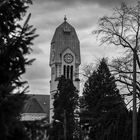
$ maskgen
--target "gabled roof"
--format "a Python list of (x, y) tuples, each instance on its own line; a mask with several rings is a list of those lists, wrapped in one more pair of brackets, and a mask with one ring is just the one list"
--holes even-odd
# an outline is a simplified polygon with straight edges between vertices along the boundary
[(26, 104), (25, 108), (25, 112), (28, 113), (45, 113), (45, 112), (39, 103), (35, 98), (34, 98), (30, 99), (30, 101)]
[(50, 101), (50, 95), (38, 95), (28, 94), (27, 96), (29, 97), (27, 101), (26, 99), (25, 105), (23, 109), (23, 112), (21, 113), (45, 113), (49, 116)]

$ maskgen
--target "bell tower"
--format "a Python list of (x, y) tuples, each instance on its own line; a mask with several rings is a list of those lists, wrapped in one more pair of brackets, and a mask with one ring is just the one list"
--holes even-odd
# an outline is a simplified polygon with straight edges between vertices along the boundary
[(56, 28), (54, 35), (51, 42), (50, 53), (50, 63), (49, 63), (51, 70), (50, 90), (50, 122), (52, 121), (53, 111), (53, 107), (54, 95), (57, 91), (58, 80), (61, 75), (64, 75), (66, 79), (67, 78), (73, 80), (73, 82), (78, 91), (80, 82), (79, 77), (79, 65), (81, 64), (80, 47), (80, 43), (75, 30), (74, 27), (69, 24), (66, 17), (64, 17), (64, 21), (61, 25)]

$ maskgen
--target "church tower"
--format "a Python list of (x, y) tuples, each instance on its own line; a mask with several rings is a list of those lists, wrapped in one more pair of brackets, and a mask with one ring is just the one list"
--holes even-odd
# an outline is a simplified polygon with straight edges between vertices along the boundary
[(65, 16), (64, 21), (61, 25), (56, 28), (54, 35), (51, 42), (50, 55), (50, 62), (49, 64), (51, 68), (51, 72), (50, 91), (50, 122), (52, 121), (53, 111), (53, 104), (54, 98), (53, 100), (54, 95), (57, 91), (58, 80), (61, 75), (62, 75), (66, 76), (64, 77), (73, 80), (73, 82), (78, 91), (80, 82), (79, 77), (79, 65), (81, 64), (80, 49), (80, 43), (75, 30), (67, 21), (67, 19)]

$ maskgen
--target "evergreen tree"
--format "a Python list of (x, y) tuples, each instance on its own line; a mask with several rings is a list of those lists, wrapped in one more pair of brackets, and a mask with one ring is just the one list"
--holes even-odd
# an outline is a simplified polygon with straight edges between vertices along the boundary
[(91, 121), (89, 125), (92, 126), (90, 137), (96, 139), (109, 139), (110, 136), (110, 140), (116, 133), (117, 129), (114, 129), (114, 127), (120, 121), (118, 121), (122, 115), (127, 114), (127, 110), (125, 106), (125, 104), (119, 93), (119, 91), (115, 83), (115, 79), (111, 74), (109, 69), (106, 63), (106, 60), (103, 58), (100, 63), (96, 71), (94, 71), (85, 84), (85, 86), (83, 92), (83, 96), (85, 100), (86, 110), (88, 113), (92, 121)]
[[(24, 56), (31, 52), (31, 50), (30, 46), (32, 45), (32, 40), (38, 35), (35, 35), (35, 30), (32, 25), (31, 27), (28, 23), (31, 15), (30, 13), (27, 19), (23, 25), (20, 25), (19, 22), (23, 17), (26, 13), (27, 9), (30, 4), (32, 4), (31, 0), (1, 0), (0, 3), (0, 58), (0, 139), (5, 140), (10, 140), (15, 139), (17, 138), (16, 134), (18, 135), (17, 131), (15, 130), (23, 130), (21, 125), (20, 125), (20, 114), (22, 110), (26, 96), (24, 94), (27, 88), (23, 85), (27, 82), (21, 80), (21, 75), (25, 73), (25, 66), (31, 64), (33, 60), (29, 60)], [(21, 129), (18, 129), (20, 127), (21, 126)]]
[[(62, 76), (59, 81), (58, 86), (58, 90), (54, 97), (54, 114), (53, 118), (55, 122), (56, 125), (56, 123), (58, 124), (59, 122), (59, 127), (61, 127), (63, 123), (63, 126), (66, 125), (67, 136), (67, 140), (71, 140), (73, 139), (73, 135), (75, 127), (75, 120), (74, 113), (78, 104), (78, 93), (76, 89), (73, 84), (72, 80), (68, 79), (64, 79), (66, 78), (63, 76)], [(64, 135), (63, 130), (64, 128), (60, 129), (62, 130), (59, 134)], [(64, 119), (66, 119), (66, 124), (64, 124)], [(58, 126), (55, 125), (55, 127), (59, 128), (58, 127)], [(58, 129), (57, 128), (57, 133), (58, 131)]]

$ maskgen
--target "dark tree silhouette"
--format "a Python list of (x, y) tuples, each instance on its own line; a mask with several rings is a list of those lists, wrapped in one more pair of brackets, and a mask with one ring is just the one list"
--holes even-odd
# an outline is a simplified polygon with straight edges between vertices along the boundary
[[(64, 135), (63, 130), (64, 132), (64, 128), (62, 128), (65, 124), (66, 126), (67, 140), (71, 140), (73, 139), (73, 135), (75, 128), (75, 119), (74, 115), (76, 108), (78, 104), (78, 92), (74, 86), (73, 83), (73, 81), (69, 79), (65, 79), (65, 78), (63, 75), (59, 80), (58, 86), (58, 90), (56, 94), (54, 96), (54, 115), (53, 117), (55, 125), (53, 126), (57, 128), (57, 131), (58, 133), (58, 127), (61, 127), (61, 132), (59, 132), (62, 135)], [(64, 120), (66, 119), (66, 125), (64, 121)], [(59, 126), (56, 126), (56, 124), (58, 125), (59, 123)]]
[[(100, 63), (96, 71), (94, 71), (85, 84), (85, 86), (83, 92), (83, 97), (85, 100), (85, 110), (83, 114), (85, 113), (87, 117), (88, 118), (84, 120), (90, 124), (88, 125), (92, 128), (90, 131), (90, 137), (94, 139), (105, 139), (107, 138), (108, 140), (115, 136), (116, 137), (117, 130), (116, 127), (120, 121), (118, 120), (123, 116), (125, 117), (127, 113), (127, 108), (126, 110), (125, 104), (119, 93), (119, 91), (115, 83), (115, 78), (112, 76), (108, 67), (105, 59), (103, 58)], [(120, 129), (121, 128), (120, 126), (122, 125), (119, 125)]]
[[(27, 88), (27, 87), (24, 86), (26, 82), (21, 80), (21, 75), (25, 73), (25, 66), (31, 64), (33, 60), (28, 60), (25, 55), (30, 54), (31, 50), (30, 46), (32, 45), (32, 40), (38, 35), (35, 35), (35, 30), (32, 26), (28, 24), (31, 14), (29, 14), (24, 24), (20, 26), (19, 21), (25, 16), (28, 6), (33, 3), (32, 2), (31, 0), (4, 0), (0, 1), (0, 56), (0, 139), (5, 140), (11, 140), (15, 138), (16, 138), (16, 134), (15, 132), (20, 125), (19, 123), (20, 119), (20, 114), (26, 97), (24, 94)], [(18, 129), (19, 131), (22, 129)]]
[(50, 136), (48, 136), (50, 124), (48, 123), (47, 118), (44, 118), (40, 120), (30, 121), (24, 121), (24, 127), (26, 131), (26, 133), (27, 133), (30, 140), (37, 140), (35, 139), (40, 140), (46, 139)]

